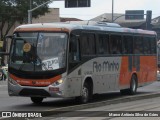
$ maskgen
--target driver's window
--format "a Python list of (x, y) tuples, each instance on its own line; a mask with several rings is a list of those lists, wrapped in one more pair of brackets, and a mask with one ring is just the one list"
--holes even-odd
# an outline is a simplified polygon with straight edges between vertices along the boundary
[(79, 36), (77, 35), (73, 35), (72, 33), (70, 41), (70, 62), (76, 62), (80, 61), (80, 56), (79, 51), (80, 53), (79, 46)]

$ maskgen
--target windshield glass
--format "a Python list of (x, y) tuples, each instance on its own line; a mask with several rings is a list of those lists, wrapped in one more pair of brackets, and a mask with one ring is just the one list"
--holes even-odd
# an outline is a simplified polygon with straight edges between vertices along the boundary
[(11, 49), (10, 66), (15, 69), (25, 71), (47, 71), (54, 70), (58, 69), (63, 68), (66, 66), (66, 54), (67, 38), (67, 34), (63, 33), (55, 33), (37, 32), (33, 33), (29, 32), (31, 33), (16, 33), (14, 34), (14, 38)]

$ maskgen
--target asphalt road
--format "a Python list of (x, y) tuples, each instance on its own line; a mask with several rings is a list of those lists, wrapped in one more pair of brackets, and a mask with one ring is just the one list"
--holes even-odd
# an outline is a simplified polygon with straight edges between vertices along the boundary
[(64, 120), (159, 120), (160, 114), (160, 97), (155, 97), (157, 98), (146, 99), (133, 101), (115, 104), (105, 105), (104, 106), (87, 109), (86, 109), (79, 111), (74, 111), (70, 112), (62, 113), (58, 115), (54, 115), (49, 117), (46, 117), (38, 120), (59, 120), (57, 119)]
[[(7, 88), (7, 84), (6, 80), (5, 82), (0, 81), (0, 111), (43, 111), (52, 110), (58, 108), (75, 105), (79, 105), (72, 99), (65, 99), (53, 98), (49, 98), (45, 99), (43, 103), (40, 105), (36, 105), (31, 102), (30, 98), (26, 97), (12, 97), (8, 96)], [(151, 93), (160, 92), (160, 82), (156, 82), (152, 84), (151, 85), (139, 88), (138, 89), (138, 94), (136, 95), (141, 95)], [(98, 102), (106, 100), (112, 100), (116, 98), (119, 99), (117, 98), (127, 97), (127, 95), (121, 95), (120, 92), (111, 92), (113, 93), (108, 93), (104, 95), (99, 95), (94, 97), (93, 103), (96, 102)]]

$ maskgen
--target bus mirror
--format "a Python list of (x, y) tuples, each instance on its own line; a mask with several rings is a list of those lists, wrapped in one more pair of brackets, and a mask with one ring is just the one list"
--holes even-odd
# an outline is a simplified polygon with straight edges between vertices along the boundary
[(8, 35), (4, 38), (8, 39), (12, 39), (14, 37), (10, 35)]

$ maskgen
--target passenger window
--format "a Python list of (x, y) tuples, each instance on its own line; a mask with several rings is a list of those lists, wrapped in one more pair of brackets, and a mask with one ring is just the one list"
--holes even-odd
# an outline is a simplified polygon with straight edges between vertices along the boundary
[(110, 49), (112, 54), (121, 54), (122, 52), (122, 39), (121, 35), (111, 35), (110, 40)]
[(71, 36), (70, 47), (70, 57), (69, 55), (70, 61), (80, 61), (80, 56), (79, 43), (79, 37), (75, 35), (72, 34)]
[(96, 54), (95, 39), (95, 35), (91, 33), (83, 33), (81, 39), (81, 47), (82, 55), (95, 55)]
[(133, 37), (132, 36), (124, 35), (123, 38), (123, 48), (122, 46), (123, 50), (123, 54), (132, 54), (133, 52), (132, 53), (133, 49)]
[(144, 37), (144, 54), (150, 54), (151, 53), (150, 42), (150, 38), (148, 37)]
[(134, 36), (134, 54), (143, 54), (144, 53), (143, 48), (143, 37), (139, 36)]
[(98, 35), (97, 46), (97, 53), (100, 54), (108, 54), (109, 52), (109, 35), (105, 34), (100, 34)]
[(154, 37), (152, 37), (150, 38), (151, 42), (151, 52), (152, 54), (156, 54), (156, 47), (157, 49), (156, 42), (156, 38)]

